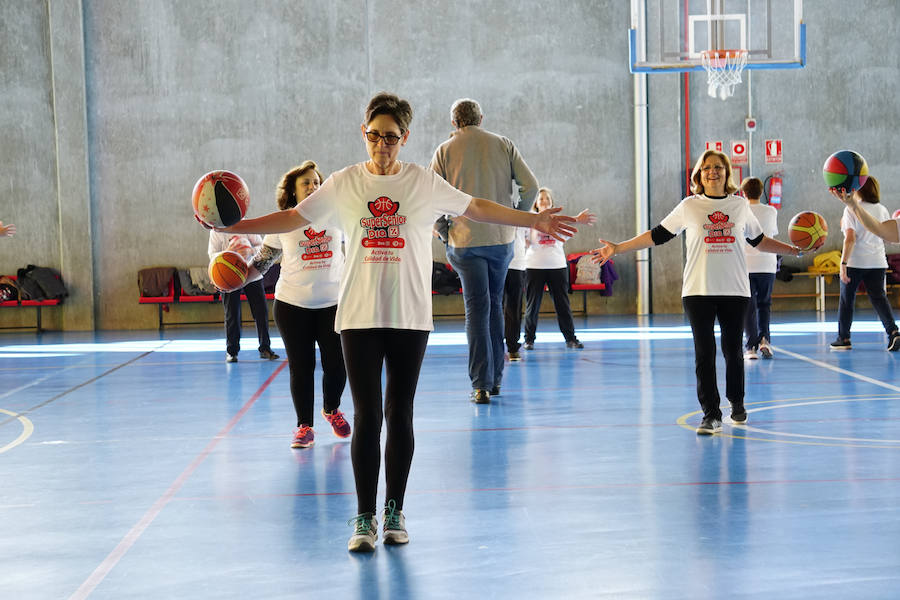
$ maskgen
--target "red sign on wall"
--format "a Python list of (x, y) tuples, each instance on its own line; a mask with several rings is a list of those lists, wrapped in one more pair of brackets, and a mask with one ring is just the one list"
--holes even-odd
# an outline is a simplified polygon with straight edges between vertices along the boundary
[(738, 165), (747, 164), (748, 162), (747, 141), (743, 140), (739, 141), (731, 141), (731, 160), (734, 165)]
[(706, 141), (706, 150), (715, 150), (721, 152), (723, 151), (723, 147), (724, 145), (722, 141)]
[(765, 141), (766, 161), (767, 164), (779, 164), (783, 162), (782, 147), (782, 139), (770, 139)]

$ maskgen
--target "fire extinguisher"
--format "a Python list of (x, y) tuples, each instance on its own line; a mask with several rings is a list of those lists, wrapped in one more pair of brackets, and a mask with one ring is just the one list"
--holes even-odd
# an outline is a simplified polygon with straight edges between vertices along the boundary
[(780, 209), (782, 204), (782, 187), (783, 181), (782, 172), (778, 171), (766, 178), (764, 185), (764, 191), (767, 203), (777, 209)]

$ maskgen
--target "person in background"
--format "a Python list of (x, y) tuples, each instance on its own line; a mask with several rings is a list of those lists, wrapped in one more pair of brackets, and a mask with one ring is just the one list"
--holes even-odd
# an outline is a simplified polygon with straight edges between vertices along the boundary
[[(531, 230), (526, 239), (527, 249), (525, 255), (526, 272), (525, 277), (525, 290), (526, 302), (524, 348), (533, 351), (540, 308), (545, 284), (550, 292), (557, 318), (559, 328), (564, 337), (567, 348), (580, 349), (584, 347), (576, 336), (568, 294), (569, 282), (569, 269), (562, 242), (538, 231)], [(547, 210), (554, 206), (551, 189), (541, 187), (537, 199), (532, 207), (533, 213)], [(594, 215), (585, 209), (576, 218), (576, 222), (582, 224), (592, 224), (596, 221)]]
[[(490, 395), (499, 395), (505, 361), (503, 347), (504, 329), (503, 298), (508, 266), (513, 255), (514, 228), (494, 223), (476, 222), (463, 216), (454, 218), (449, 229), (447, 256), (452, 267), (459, 274), (463, 290), (469, 358), (468, 370), (472, 389), (469, 399), (478, 404), (490, 403)], [(436, 149), (430, 167), (455, 188), (467, 194), (489, 200), (503, 206), (526, 209), (531, 205), (537, 190), (537, 181), (516, 147), (509, 139), (481, 128), (483, 114), (478, 101), (466, 98), (455, 101), (451, 108), (450, 115), (454, 130), (450, 138)]]
[[(225, 321), (226, 343), (226, 362), (231, 363), (237, 362), (240, 345), (242, 319), (241, 314), (241, 293), (246, 296), (256, 326), (259, 343), (258, 349), (260, 358), (274, 360), (280, 357), (271, 350), (268, 326), (268, 310), (263, 283), (260, 279), (245, 284), (242, 289), (222, 293)], [(258, 235), (237, 235), (211, 230), (209, 234), (208, 253), (210, 260), (217, 254), (228, 249), (242, 255), (246, 259), (252, 257), (262, 245), (262, 237)]]
[[(860, 217), (864, 214), (877, 224), (891, 221), (888, 210), (880, 203), (880, 187), (876, 178), (870, 175), (863, 186), (851, 194), (852, 202), (845, 207), (841, 222), (841, 229), (844, 235), (840, 271), (840, 292), (837, 339), (829, 345), (833, 350), (850, 350), (852, 346), (850, 336), (857, 290), (862, 282), (873, 308), (880, 319), (888, 337), (887, 351), (900, 350), (900, 333), (894, 319), (891, 308), (886, 296), (885, 275), (887, 264), (883, 239), (876, 234), (867, 230)], [(896, 224), (892, 230), (896, 233)]]
[(590, 252), (601, 265), (617, 254), (638, 250), (665, 243), (684, 230), (687, 249), (683, 276), (682, 297), (684, 309), (690, 323), (694, 341), (697, 396), (704, 414), (696, 434), (711, 435), (722, 430), (722, 415), (717, 384), (715, 322), (720, 322), (721, 346), (726, 365), (726, 396), (731, 405), (731, 419), (736, 424), (746, 423), (744, 365), (741, 353), (744, 321), (750, 294), (744, 246), (745, 242), (764, 252), (802, 256), (801, 249), (767, 237), (745, 199), (735, 195), (737, 188), (732, 179), (731, 163), (726, 154), (708, 149), (698, 158), (691, 175), (691, 196), (685, 198), (653, 229), (620, 243), (600, 239), (601, 247)]
[(525, 265), (526, 239), (529, 229), (517, 228), (515, 233), (513, 258), (509, 264), (504, 286), (504, 297), (503, 301), (504, 317), (504, 333), (509, 359), (512, 363), (521, 360), (520, 350), (521, 346), (520, 341), (522, 317), (522, 304), (525, 276)]
[[(777, 270), (777, 258), (775, 254), (761, 252), (749, 244), (745, 244), (746, 259), (749, 276), (750, 296), (745, 323), (746, 341), (744, 359), (757, 359), (760, 353), (764, 359), (771, 359), (773, 354), (770, 342), (770, 313), (775, 274)], [(774, 207), (760, 203), (763, 184), (757, 177), (748, 177), (741, 182), (741, 190), (748, 202), (751, 211), (758, 221), (765, 235), (771, 238), (777, 235), (777, 211)]]
[[(321, 355), (323, 407), (322, 414), (338, 438), (347, 438), (352, 430), (339, 408), (347, 380), (340, 338), (334, 327), (339, 289), (344, 263), (342, 231), (312, 224), (290, 232), (266, 235), (261, 247), (251, 262), (251, 278), (262, 277), (277, 260), (282, 261), (275, 290), (274, 317), (284, 344), (290, 371), (290, 389), (297, 420), (291, 444), (291, 448), (309, 448), (315, 443), (315, 433), (313, 427), (315, 391), (316, 345)], [(284, 174), (276, 189), (276, 202), (279, 210), (291, 209), (321, 186), (322, 177), (315, 162), (308, 160)]]

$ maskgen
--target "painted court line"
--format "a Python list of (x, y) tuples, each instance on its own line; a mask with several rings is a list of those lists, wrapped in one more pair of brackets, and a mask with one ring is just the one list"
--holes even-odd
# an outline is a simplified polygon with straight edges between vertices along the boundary
[(209, 443), (191, 463), (176, 479), (171, 485), (124, 537), (113, 550), (71, 596), (69, 600), (82, 600), (88, 597), (92, 592), (105, 578), (176, 494), (199, 466), (211, 453), (218, 444), (237, 424), (276, 377), (287, 365), (287, 361), (283, 361), (223, 429), (218, 432)]
[(789, 351), (780, 347), (772, 346), (777, 352), (782, 353), (802, 361), (830, 370), (834, 372), (852, 377), (896, 392), (900, 392), (900, 387), (872, 378), (817, 360)]

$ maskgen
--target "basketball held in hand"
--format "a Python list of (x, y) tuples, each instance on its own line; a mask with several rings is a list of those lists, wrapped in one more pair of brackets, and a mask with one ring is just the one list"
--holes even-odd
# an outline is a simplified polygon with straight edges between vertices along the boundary
[(868, 178), (869, 172), (866, 160), (857, 152), (850, 150), (840, 150), (827, 158), (823, 167), (823, 175), (827, 188), (841, 190), (851, 193), (863, 186)]
[(210, 262), (208, 270), (211, 282), (222, 292), (232, 292), (240, 289), (245, 285), (249, 268), (247, 263), (238, 253), (226, 250), (215, 255)]
[(244, 181), (237, 174), (227, 171), (220, 170), (207, 173), (198, 180), (194, 187), (192, 195), (192, 205), (195, 218), (202, 224), (209, 228), (224, 228), (238, 223), (245, 215), (249, 205), (249, 191)]
[(789, 224), (789, 240), (803, 251), (809, 251), (816, 250), (824, 244), (828, 234), (828, 228), (825, 219), (817, 213), (809, 211), (799, 213), (792, 218)]

